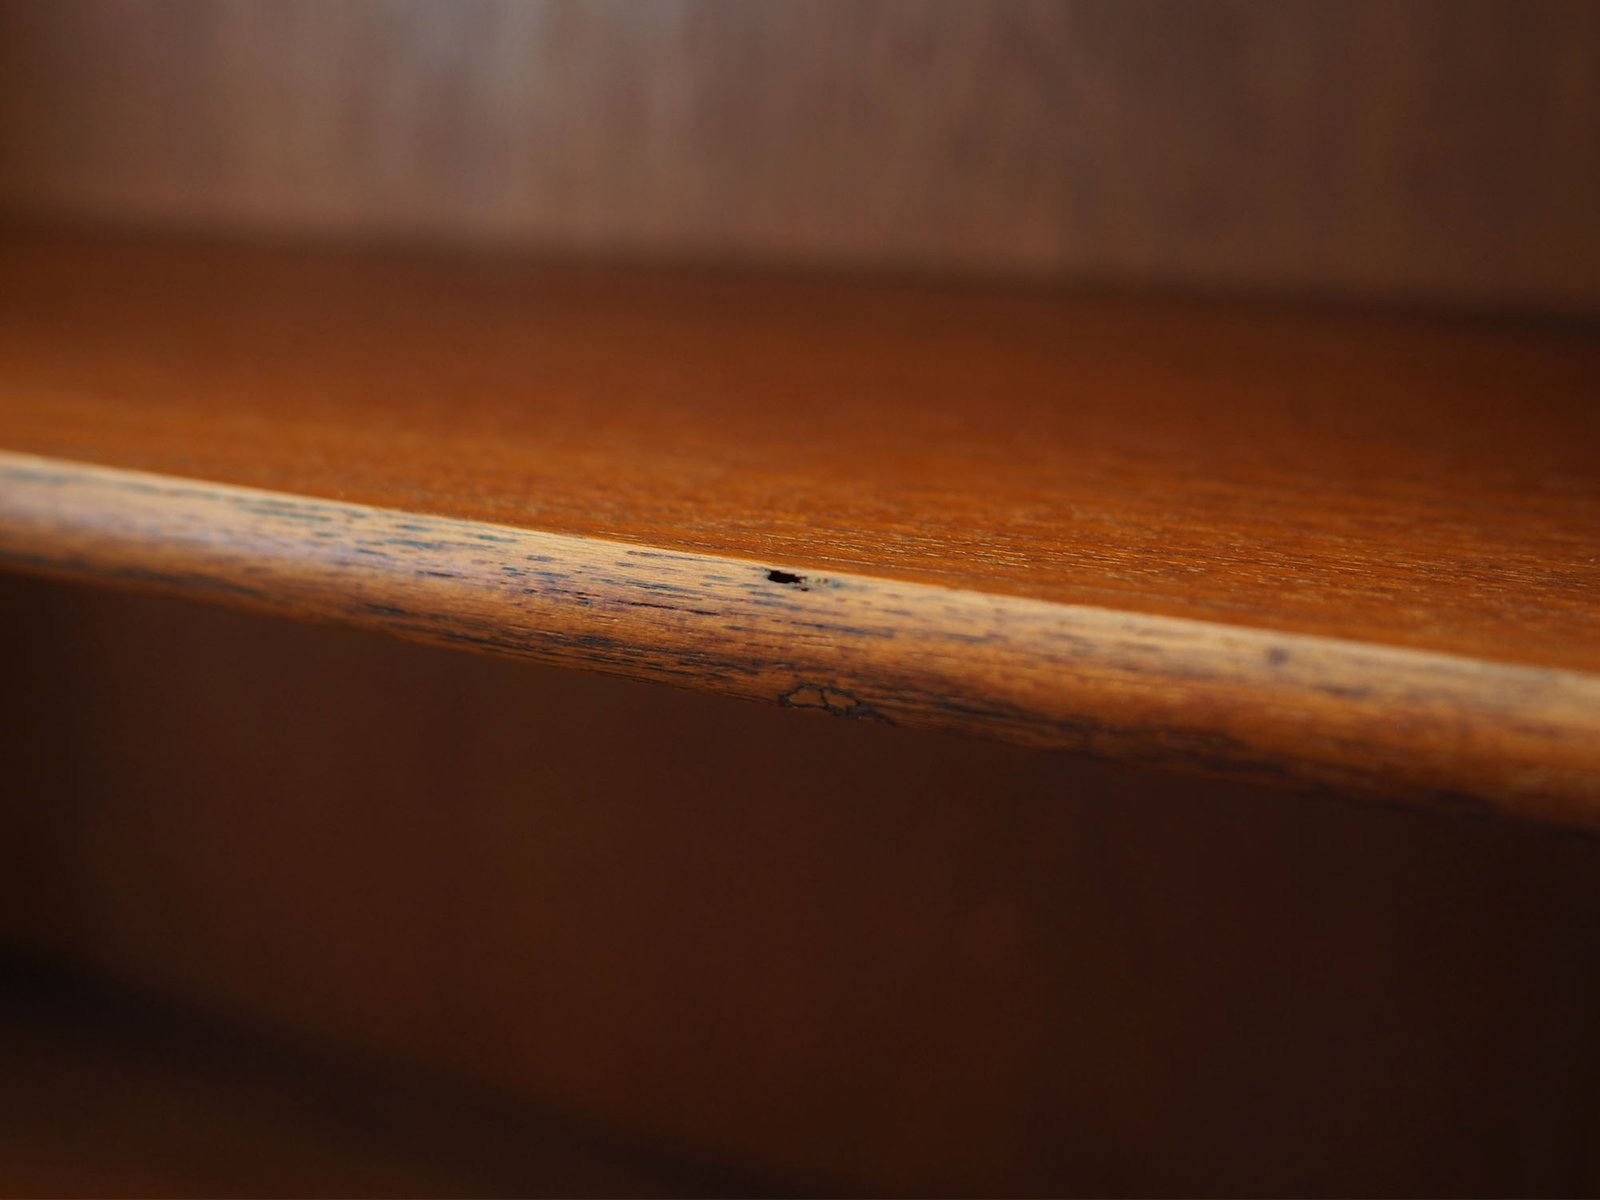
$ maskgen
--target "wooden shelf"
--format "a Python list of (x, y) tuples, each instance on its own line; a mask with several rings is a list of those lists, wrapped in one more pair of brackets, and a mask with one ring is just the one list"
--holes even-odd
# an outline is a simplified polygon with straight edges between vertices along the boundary
[(15, 234), (0, 247), (0, 555), (18, 569), (171, 590), (277, 612), (868, 719), (985, 734), (1022, 743), (1600, 826), (1600, 345), (1587, 329), (1080, 296), (1043, 287), (789, 276)]

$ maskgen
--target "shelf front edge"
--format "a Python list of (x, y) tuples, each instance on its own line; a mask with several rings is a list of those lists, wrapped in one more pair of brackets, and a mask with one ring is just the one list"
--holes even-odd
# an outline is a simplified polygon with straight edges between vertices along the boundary
[(1520, 815), (1600, 829), (1600, 676), (1337, 639), (1039, 600), (534, 531), (11, 453), (0, 453), (0, 565), (29, 572), (213, 599), (283, 616), (378, 628), (402, 637), (690, 687), (872, 722), (963, 732), (1141, 764), (1364, 792), (1412, 802)]

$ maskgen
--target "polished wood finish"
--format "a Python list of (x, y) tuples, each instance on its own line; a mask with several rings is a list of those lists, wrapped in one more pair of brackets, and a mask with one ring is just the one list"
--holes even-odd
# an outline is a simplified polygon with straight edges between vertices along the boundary
[[(0, 5), (0, 220), (143, 228), (147, 240), (28, 235), (0, 240), (0, 542), (11, 566), (85, 584), (0, 576), (0, 1190), (43, 1194), (648, 1193), (665, 1179), (694, 1194), (1593, 1194), (1599, 1186), (1600, 839), (1539, 823), (1460, 819), (1492, 810), (1593, 828), (1600, 805), (1600, 421), (1600, 220), (1600, 7), (1580, 0), (769, 0), (273, 0), (15, 0)], [(31, 1015), (14, 1006), (19, 944), (281, 1037), (254, 1059), (182, 1016), (128, 1043), (51, 997)], [(1181, 301), (1182, 293), (1443, 303), (1448, 316)], [(398, 1072), (346, 1090), (345, 1054)], [(255, 250), (160, 239), (160, 232), (255, 238)], [(752, 260), (855, 276), (732, 270)], [(1363, 793), (1436, 808), (1348, 803)]]
[(181, 592), (296, 616), (374, 626), (411, 638), (712, 690), (858, 720), (980, 733), (1015, 742), (1153, 764), (1315, 782), (1455, 806), (1493, 803), (1508, 811), (1600, 827), (1600, 675), (1483, 661), (1356, 642), (1035, 600), (840, 572), (804, 574), (739, 559), (671, 551), (0, 453), (0, 561), (12, 567)]
[(0, 209), (224, 229), (462, 240), (621, 252), (1069, 274), (1112, 281), (1434, 297), (1480, 304), (1597, 312), (1600, 292), (1600, 10), (1586, 0), (859, 0), (563, 0), (10, 0), (0, 7)]
[(9, 243), (0, 335), (0, 444), (6, 451), (0, 535), (13, 565), (111, 578), (855, 716), (981, 732), (1119, 757), (1296, 778), (1592, 823), (1600, 780), (1600, 427), (1593, 413), (1600, 347), (1585, 331), (1083, 298), (1046, 289), (978, 288), (254, 250), (199, 245), (22, 238)]
[(938, 286), (801, 276), (564, 268), (512, 260), (250, 250), (186, 243), (27, 238), (0, 243), (0, 449), (408, 511), (751, 560), (777, 568), (833, 570), (1067, 603), (1344, 638), (1529, 665), (1600, 669), (1600, 418), (1600, 341), (1591, 330), (1094, 298), (1047, 288)]

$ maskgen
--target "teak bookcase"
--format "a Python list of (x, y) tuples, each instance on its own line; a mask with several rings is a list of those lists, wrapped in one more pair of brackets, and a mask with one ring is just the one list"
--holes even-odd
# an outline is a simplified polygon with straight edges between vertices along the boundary
[(9, 1194), (1573, 1194), (1600, 1186), (1600, 841), (1600, 9), (1581, 3), (728, 4), (23, 1), (0, 8), (0, 555), (8, 709), (0, 835), (0, 1191)]

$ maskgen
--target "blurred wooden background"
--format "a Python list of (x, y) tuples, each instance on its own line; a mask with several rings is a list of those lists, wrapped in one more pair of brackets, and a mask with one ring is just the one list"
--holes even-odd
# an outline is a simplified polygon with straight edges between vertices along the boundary
[(1600, 843), (1568, 833), (1101, 766), (1070, 757), (858, 723), (143, 597), (11, 579), (0, 590), (0, 621), (31, 636), (9, 643), (8, 790), (0, 811), (0, 933), (195, 1005), (490, 1079), (540, 1102), (803, 1194), (1584, 1194), (1596, 1185), (1600, 1047), (1590, 1015), (1600, 978)]
[(1586, 0), (256, 0), (10, 0), (0, 7), (0, 211), (244, 229), (516, 243), (541, 249), (1052, 273), (1104, 282), (1415, 298), (1594, 313), (1600, 294), (1600, 6)]
[[(808, 1191), (1571, 1194), (1600, 1187), (1600, 1049), (1590, 1017), (1600, 993), (1600, 845), (1563, 834), (1154, 775), (406, 646), (152, 600), (8, 580), (2, 589), (7, 786), (0, 790), (0, 928), (8, 940), (64, 955), (183, 1001), (482, 1075), (552, 1104)], [(1600, 313), (1600, 5), (1582, 0), (589, 0), (8, 0), (0, 5), (0, 216), (278, 237), (392, 239), (534, 252), (1028, 275), (1078, 282), (1486, 307), (1589, 319)]]

